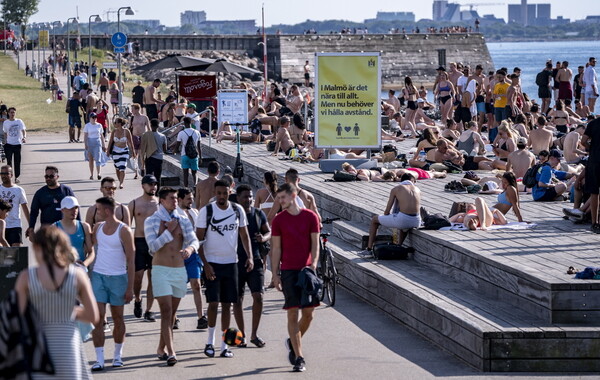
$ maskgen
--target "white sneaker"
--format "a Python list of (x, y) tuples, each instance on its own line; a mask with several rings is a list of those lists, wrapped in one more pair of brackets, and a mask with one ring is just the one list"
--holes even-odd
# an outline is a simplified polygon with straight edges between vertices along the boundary
[(371, 250), (365, 250), (360, 252), (359, 251), (358, 255), (366, 259), (375, 257), (373, 255), (373, 251)]
[(563, 213), (568, 216), (577, 218), (581, 218), (580, 219), (584, 217), (584, 212), (578, 209), (574, 208), (573, 209), (567, 208), (563, 208)]

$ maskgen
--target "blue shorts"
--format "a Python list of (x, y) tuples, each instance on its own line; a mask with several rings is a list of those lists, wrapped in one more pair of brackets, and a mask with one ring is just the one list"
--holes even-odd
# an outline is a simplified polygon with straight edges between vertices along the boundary
[(73, 116), (69, 115), (68, 120), (69, 125), (71, 128), (75, 128), (76, 125), (78, 129), (82, 127), (81, 117), (77, 116)]
[(194, 252), (188, 259), (184, 260), (188, 281), (191, 279), (199, 279), (202, 272), (203, 265), (201, 260), (197, 252)]
[(506, 119), (507, 119), (507, 113), (506, 108), (501, 108), (495, 107), (494, 109), (495, 121), (499, 123)]
[(152, 269), (152, 278), (153, 294), (155, 298), (166, 296), (171, 296), (177, 298), (183, 298), (187, 292), (186, 277), (185, 269), (182, 267), (170, 267), (158, 265), (154, 265)]
[(181, 165), (182, 169), (190, 169), (194, 171), (198, 171), (199, 169), (198, 160), (199, 162), (198, 157), (197, 157), (193, 159), (186, 157), (188, 156), (183, 155), (182, 157), (181, 155)]
[(96, 272), (92, 272), (91, 279), (92, 289), (97, 302), (102, 303), (109, 304), (113, 306), (123, 306), (125, 303), (125, 295), (128, 285), (128, 278), (127, 274), (113, 276), (100, 274)]
[(476, 103), (477, 111), (479, 113), (486, 113), (486, 103), (484, 102), (479, 102), (481, 103)]

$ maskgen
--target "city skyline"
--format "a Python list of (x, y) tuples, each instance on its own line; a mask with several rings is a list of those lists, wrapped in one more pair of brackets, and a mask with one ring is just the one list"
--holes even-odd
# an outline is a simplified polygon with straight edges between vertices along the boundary
[[(93, 14), (99, 14), (106, 21), (106, 11), (110, 9), (114, 11), (120, 7), (131, 6), (137, 13), (133, 16), (124, 16), (124, 12), (121, 13), (121, 20), (134, 19), (159, 19), (164, 26), (178, 26), (181, 12), (188, 10), (198, 11), (205, 10), (208, 20), (256, 19), (257, 25), (261, 25), (261, 5), (265, 7), (265, 26), (276, 24), (296, 24), (308, 20), (320, 20), (339, 19), (358, 22), (375, 17), (378, 11), (393, 12), (415, 12), (416, 20), (431, 19), (433, 0), (425, 1), (397, 7), (391, 6), (388, 0), (372, 0), (366, 5), (354, 5), (349, 7), (347, 2), (340, 0), (330, 0), (326, 2), (313, 0), (287, 3), (271, 0), (251, 0), (241, 3), (236, 2), (234, 7), (223, 6), (223, 3), (213, 4), (208, 3), (200, 5), (197, 1), (183, 0), (169, 4), (168, 9), (157, 13), (164, 1), (155, 0), (105, 0), (101, 3), (83, 2), (76, 0), (61, 0), (61, 5), (58, 9), (55, 2), (50, 0), (41, 0), (39, 7), (39, 12), (30, 18), (30, 22), (43, 22), (59, 20), (77, 16), (77, 6), (80, 22), (87, 22), (88, 17)], [(600, 2), (596, 0), (573, 0), (569, 2), (562, 0), (539, 0), (531, 3), (550, 3), (552, 7), (552, 18), (559, 16), (573, 20), (583, 19), (589, 15), (600, 15)], [(507, 19), (508, 4), (520, 4), (519, 0), (512, 0), (501, 5), (474, 7), (480, 15), (493, 14), (499, 18)], [(116, 15), (113, 11), (110, 15), (110, 21), (116, 21)], [(467, 3), (467, 0), (450, 0), (450, 2)], [(590, 14), (584, 14), (581, 10), (588, 10)]]

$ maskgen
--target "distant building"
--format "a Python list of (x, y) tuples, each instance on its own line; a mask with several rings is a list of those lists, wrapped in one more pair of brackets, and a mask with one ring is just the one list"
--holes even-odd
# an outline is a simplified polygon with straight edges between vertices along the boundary
[(186, 10), (185, 12), (181, 13), (180, 14), (180, 24), (181, 26), (186, 25), (198, 25), (203, 22), (206, 21), (206, 12), (204, 11), (196, 11)]
[(453, 22), (470, 21), (475, 19), (480, 18), (477, 12), (473, 10), (461, 10), (461, 4), (455, 3), (450, 3), (446, 0), (434, 0), (433, 5), (433, 21), (449, 22)]
[(577, 22), (588, 23), (600, 23), (600, 15), (589, 15), (591, 16), (587, 16), (585, 19), (577, 21)]
[(148, 28), (157, 28), (161, 25), (160, 20), (149, 19), (147, 20), (132, 19), (128, 19), (124, 21), (126, 23), (137, 24), (145, 26)]
[(398, 21), (411, 22), (415, 22), (415, 14), (412, 12), (377, 12), (375, 20), (378, 21)]
[(256, 32), (256, 20), (224, 20), (220, 21), (216, 20), (211, 20), (202, 22), (196, 26), (200, 31), (205, 30), (215, 31), (220, 34), (251, 34)]
[(483, 15), (483, 16), (480, 20), (481, 24), (484, 25), (496, 24), (499, 23), (504, 24), (506, 23), (504, 19), (500, 18), (498, 18), (494, 15), (493, 14), (489, 14), (487, 15)]
[(560, 17), (556, 20), (551, 20), (551, 4), (547, 3), (541, 4), (528, 4), (526, 0), (521, 0), (521, 4), (508, 4), (508, 23), (517, 23), (523, 25), (544, 25), (544, 26), (564, 23), (564, 19)]
[(433, 3), (433, 21), (441, 21), (445, 13), (448, 6), (448, 1), (446, 0), (434, 0)]

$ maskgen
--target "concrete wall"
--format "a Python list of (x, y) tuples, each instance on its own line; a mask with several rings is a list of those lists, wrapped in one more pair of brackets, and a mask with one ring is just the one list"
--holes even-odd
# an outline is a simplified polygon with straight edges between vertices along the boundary
[[(446, 66), (451, 62), (456, 61), (471, 65), (482, 64), (485, 71), (493, 70), (494, 66), (483, 36), (477, 34), (399, 34), (339, 35), (295, 35), (267, 36), (269, 78), (279, 81), (285, 80), (295, 83), (303, 82), (303, 65), (307, 59), (313, 63), (315, 52), (381, 52), (382, 61), (382, 81), (384, 85), (401, 84), (405, 76), (411, 76), (417, 85), (433, 82), (436, 68), (440, 65)], [(130, 35), (129, 41), (138, 40), (142, 50), (209, 50), (234, 51), (262, 59), (261, 35), (246, 35), (236, 36), (230, 35), (200, 36), (178, 35)], [(92, 36), (92, 45), (101, 49), (112, 50), (110, 38), (103, 36)], [(82, 36), (81, 40), (84, 47), (88, 46), (88, 39)], [(61, 40), (65, 36), (57, 36), (57, 40)]]

